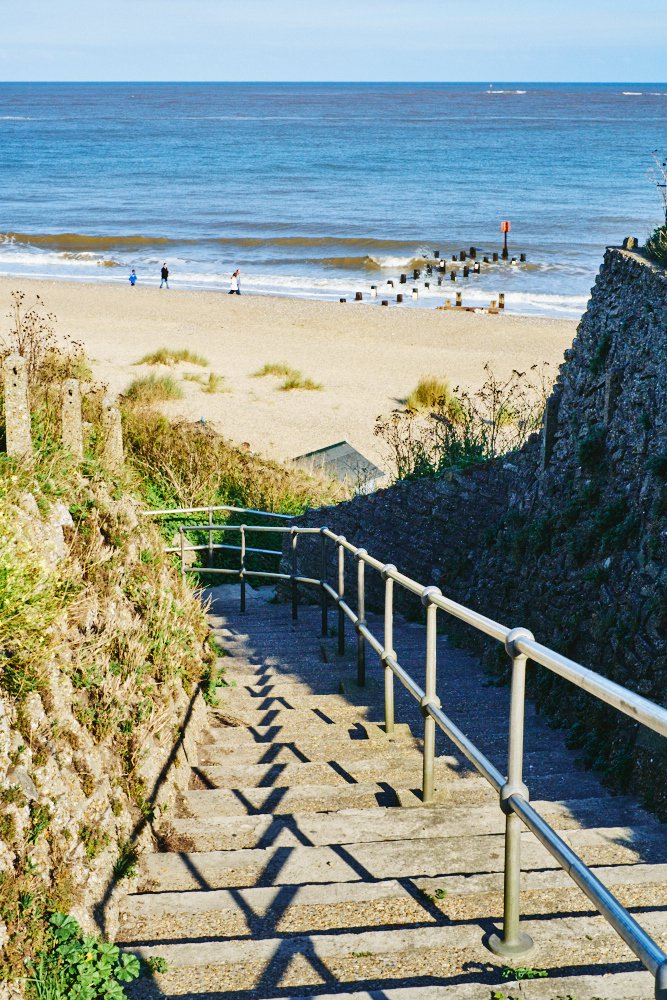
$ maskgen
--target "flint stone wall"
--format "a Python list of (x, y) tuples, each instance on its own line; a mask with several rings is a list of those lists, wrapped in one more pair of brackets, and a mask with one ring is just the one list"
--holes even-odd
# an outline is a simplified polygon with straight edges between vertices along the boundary
[[(434, 481), (401, 483), (371, 496), (307, 513), (299, 523), (327, 526), (422, 582), (437, 584), (445, 594), (508, 625), (529, 627), (540, 641), (663, 705), (667, 696), (667, 273), (637, 253), (613, 248), (607, 251), (572, 347), (567, 352), (548, 407), (549, 425), (519, 452), (485, 466)], [(540, 709), (569, 729), (569, 741), (618, 788), (637, 790), (662, 817), (667, 817), (665, 741), (535, 665), (530, 669), (530, 690)], [(506, 656), (496, 645), (475, 638), (452, 623), (452, 629), (481, 652), (487, 668), (500, 677), (506, 670)], [(300, 570), (319, 576), (318, 542), (302, 539)], [(374, 572), (368, 570), (369, 606), (380, 607), (381, 587)], [(354, 601), (356, 576), (348, 558), (347, 592)], [(404, 610), (420, 614), (415, 597), (401, 596)]]

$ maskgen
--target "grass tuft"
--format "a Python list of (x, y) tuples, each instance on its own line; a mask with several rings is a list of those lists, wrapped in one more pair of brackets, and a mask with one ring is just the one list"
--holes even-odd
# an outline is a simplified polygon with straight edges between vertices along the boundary
[(134, 403), (149, 404), (182, 398), (184, 392), (172, 376), (159, 376), (151, 375), (133, 380), (125, 393), (125, 398)]
[(406, 407), (413, 410), (421, 410), (430, 409), (448, 402), (452, 398), (448, 382), (435, 376), (429, 376), (420, 379), (417, 385), (405, 400)]
[(154, 365), (167, 365), (172, 366), (179, 363), (187, 363), (197, 365), (206, 368), (209, 362), (203, 357), (186, 349), (178, 349), (178, 350), (162, 347), (144, 356), (134, 364), (139, 365), (143, 364)]
[(295, 369), (284, 363), (267, 363), (260, 369), (253, 373), (253, 377), (263, 377), (267, 376), (286, 377), (291, 377), (299, 374)]
[(216, 394), (225, 391), (224, 384), (224, 377), (218, 375), (210, 371), (208, 379), (203, 388), (203, 391), (208, 394)]
[(323, 388), (322, 384), (315, 382), (309, 378), (305, 378), (298, 372), (293, 372), (290, 376), (286, 378), (284, 382), (278, 387), (280, 391), (303, 390), (319, 391)]

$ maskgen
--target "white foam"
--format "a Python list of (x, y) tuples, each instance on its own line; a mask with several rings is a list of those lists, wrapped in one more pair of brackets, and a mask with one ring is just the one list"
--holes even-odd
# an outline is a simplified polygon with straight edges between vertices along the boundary
[(643, 92), (624, 91), (622, 92), (623, 96), (643, 96)]
[(34, 119), (26, 116), (0, 116), (0, 121), (30, 121)]

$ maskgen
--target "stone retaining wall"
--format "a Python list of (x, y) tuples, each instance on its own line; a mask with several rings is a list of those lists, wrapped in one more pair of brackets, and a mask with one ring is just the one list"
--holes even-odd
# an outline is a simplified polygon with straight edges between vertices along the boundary
[[(510, 626), (528, 626), (540, 641), (664, 705), (667, 687), (667, 273), (637, 253), (611, 248), (606, 254), (591, 297), (548, 404), (545, 426), (520, 452), (477, 469), (436, 480), (407, 483), (331, 508), (308, 512), (302, 524), (325, 524), (424, 583), (436, 583), (446, 594)], [(531, 690), (540, 707), (570, 729), (570, 741), (619, 788), (635, 787), (662, 816), (667, 815), (663, 741), (538, 667), (531, 670)], [(490, 669), (501, 676), (506, 668), (504, 653), (465, 634), (465, 640), (479, 646)], [(303, 542), (301, 568), (316, 575), (315, 542)], [(374, 573), (368, 572), (371, 605), (381, 599)], [(405, 610), (420, 614), (414, 598), (403, 599)], [(348, 592), (354, 596), (354, 578), (349, 574)]]

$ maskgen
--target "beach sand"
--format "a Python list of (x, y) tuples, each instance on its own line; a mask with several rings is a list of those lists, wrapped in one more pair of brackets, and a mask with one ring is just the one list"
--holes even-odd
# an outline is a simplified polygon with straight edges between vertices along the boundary
[[(252, 450), (283, 461), (345, 439), (384, 468), (387, 464), (381, 443), (372, 432), (377, 417), (393, 411), (425, 374), (446, 377), (451, 387), (479, 388), (484, 380), (486, 362), (500, 378), (544, 361), (551, 365), (554, 377), (577, 328), (575, 321), (396, 307), (226, 294), (63, 282), (49, 282), (1, 278), (0, 283), (0, 334), (9, 330), (10, 291), (21, 288), (29, 305), (39, 293), (47, 310), (57, 316), (56, 331), (84, 344), (96, 377), (108, 384), (111, 394), (122, 393), (133, 379), (152, 370), (145, 366), (134, 367), (139, 358), (158, 347), (186, 348), (207, 358), (207, 370), (186, 364), (170, 370), (180, 381), (185, 373), (211, 371), (224, 377), (226, 392), (207, 395), (196, 382), (181, 381), (184, 399), (163, 404), (165, 413), (194, 420), (203, 417), (234, 442), (248, 442)], [(278, 391), (278, 378), (252, 378), (254, 371), (270, 362), (284, 362), (323, 386), (321, 391)]]

